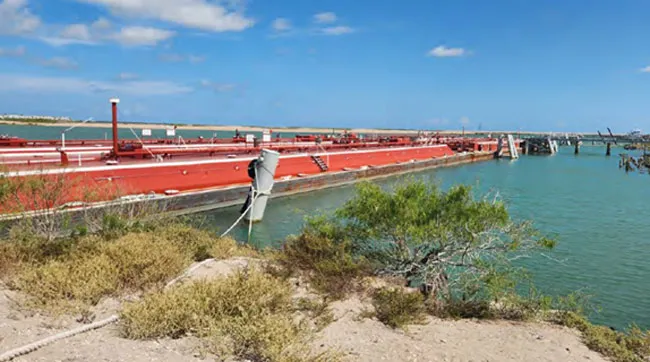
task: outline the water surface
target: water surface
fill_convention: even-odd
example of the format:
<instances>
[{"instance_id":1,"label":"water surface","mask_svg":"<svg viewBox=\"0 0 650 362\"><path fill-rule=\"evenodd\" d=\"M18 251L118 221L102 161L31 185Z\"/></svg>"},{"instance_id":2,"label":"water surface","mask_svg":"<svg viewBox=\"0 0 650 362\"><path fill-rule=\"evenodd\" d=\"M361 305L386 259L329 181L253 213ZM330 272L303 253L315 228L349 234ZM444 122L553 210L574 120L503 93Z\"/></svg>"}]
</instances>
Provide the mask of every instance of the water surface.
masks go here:
<instances>
[{"instance_id":1,"label":"water surface","mask_svg":"<svg viewBox=\"0 0 650 362\"><path fill-rule=\"evenodd\" d=\"M536 226L544 232L555 236L560 242L553 255L559 262L539 257L527 262L540 288L549 293L565 293L584 288L595 296L594 301L604 309L593 320L620 328L634 322L646 328L650 327L650 264L650 209L650 175L634 173L627 174L618 168L618 153L623 151L615 148L612 157L604 157L604 147L583 147L581 154L574 157L572 148L563 148L557 156L524 156L518 161L504 160L418 172L414 176L433 182L438 182L445 188L458 183L473 184L478 194L498 192L508 205L511 213L515 218L533 220ZM252 243L278 245L290 234L299 233L305 215L333 211L354 194L352 185L271 200L268 205L264 221L253 226ZM239 215L239 206L202 214L207 225L225 230ZM234 229L233 235L240 240L247 240L248 226L242 224ZM399 176L376 181L385 185L398 182Z\"/></svg>"}]
</instances>

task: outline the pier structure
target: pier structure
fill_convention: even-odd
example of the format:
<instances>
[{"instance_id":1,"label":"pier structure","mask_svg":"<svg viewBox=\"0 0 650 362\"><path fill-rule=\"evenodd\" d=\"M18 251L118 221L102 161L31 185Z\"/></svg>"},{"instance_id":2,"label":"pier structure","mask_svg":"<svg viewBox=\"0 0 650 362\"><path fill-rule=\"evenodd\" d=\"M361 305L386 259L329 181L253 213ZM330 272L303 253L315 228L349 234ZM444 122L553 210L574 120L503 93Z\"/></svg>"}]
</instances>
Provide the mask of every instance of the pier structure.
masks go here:
<instances>
[{"instance_id":1,"label":"pier structure","mask_svg":"<svg viewBox=\"0 0 650 362\"><path fill-rule=\"evenodd\" d=\"M525 140L523 146L525 154L534 155L545 154L552 155L557 153L559 148L558 141L554 140L549 137L540 137L538 138L530 138Z\"/></svg>"}]
</instances>

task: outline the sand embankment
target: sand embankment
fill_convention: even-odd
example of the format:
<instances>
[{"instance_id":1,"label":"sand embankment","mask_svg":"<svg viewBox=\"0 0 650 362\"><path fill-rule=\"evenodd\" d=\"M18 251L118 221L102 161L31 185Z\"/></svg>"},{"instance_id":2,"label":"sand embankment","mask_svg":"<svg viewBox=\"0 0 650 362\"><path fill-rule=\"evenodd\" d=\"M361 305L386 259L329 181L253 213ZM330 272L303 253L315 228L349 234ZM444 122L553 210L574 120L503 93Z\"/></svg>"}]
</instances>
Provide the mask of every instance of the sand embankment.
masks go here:
<instances>
[{"instance_id":1,"label":"sand embankment","mask_svg":"<svg viewBox=\"0 0 650 362\"><path fill-rule=\"evenodd\" d=\"M425 324L409 326L407 331L392 329L374 319L365 319L358 317L362 311L372 307L368 300L353 297L346 300L336 302L331 305L334 321L317 334L310 346L315 353L328 349L340 352L344 361L404 361L513 361L577 361L604 362L608 360L581 343L578 331L544 323L518 323L501 321L445 320L429 317ZM216 356L200 356L198 340L191 337L142 341L127 340L119 336L119 325L110 325L104 328L62 340L22 357L14 361L122 361L139 362L162 361L176 362L189 361L217 361ZM54 319L22 310L12 302L20 297L0 286L0 353L81 325L72 317ZM193 271L189 279L197 279L221 277L247 265L248 261L240 258L205 263ZM121 303L109 298L94 308L93 315L97 321L118 311Z\"/></svg>"}]
</instances>

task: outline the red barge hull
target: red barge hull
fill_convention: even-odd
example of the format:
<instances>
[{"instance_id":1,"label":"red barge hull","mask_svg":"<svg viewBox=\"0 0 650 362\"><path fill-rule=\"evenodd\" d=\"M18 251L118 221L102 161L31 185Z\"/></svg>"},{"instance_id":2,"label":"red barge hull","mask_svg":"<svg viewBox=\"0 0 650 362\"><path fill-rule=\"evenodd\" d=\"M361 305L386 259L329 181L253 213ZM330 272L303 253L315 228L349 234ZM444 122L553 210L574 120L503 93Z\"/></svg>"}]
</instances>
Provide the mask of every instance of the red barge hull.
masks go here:
<instances>
[{"instance_id":1,"label":"red barge hull","mask_svg":"<svg viewBox=\"0 0 650 362\"><path fill-rule=\"evenodd\" d=\"M291 141L277 140L260 145L257 141L252 146L238 138L229 142L182 145L150 145L119 142L117 138L117 100L111 100L113 107L113 148L104 144L97 147L85 144L62 148L32 144L30 148L25 148L25 142L17 148L6 148L0 151L0 164L7 169L0 176L9 179L38 178L48 184L56 185L63 183L68 188L64 196L46 205L35 203L29 209L48 208L75 201L89 201L85 195L90 191L94 193L92 201L106 201L127 195L192 193L211 189L250 184L248 166L259 154L261 148L273 149L281 153L275 176L279 181L341 171L355 171L449 157L465 152L476 152L484 154L496 151L498 142L493 139L430 138L386 137L380 139L362 140L348 134L338 139L330 138L322 139L299 137ZM6 205L0 206L0 212L11 212L12 207ZM25 203L29 198L20 196L21 203Z\"/></svg>"},{"instance_id":2,"label":"red barge hull","mask_svg":"<svg viewBox=\"0 0 650 362\"><path fill-rule=\"evenodd\" d=\"M207 158L198 158L180 161L152 162L134 161L121 164L65 168L34 168L6 173L7 176L18 177L43 176L53 179L59 177L65 177L70 184L105 190L109 184L122 195L154 193L164 193L174 189L181 192L250 183L247 169L249 162L257 157L245 157L211 159ZM454 155L453 151L446 145L383 148L363 150L313 153L309 154L305 153L281 155L275 175L277 179L288 177L300 177L324 172L316 162L317 156L328 165L328 172L333 172L443 157Z\"/></svg>"}]
</instances>

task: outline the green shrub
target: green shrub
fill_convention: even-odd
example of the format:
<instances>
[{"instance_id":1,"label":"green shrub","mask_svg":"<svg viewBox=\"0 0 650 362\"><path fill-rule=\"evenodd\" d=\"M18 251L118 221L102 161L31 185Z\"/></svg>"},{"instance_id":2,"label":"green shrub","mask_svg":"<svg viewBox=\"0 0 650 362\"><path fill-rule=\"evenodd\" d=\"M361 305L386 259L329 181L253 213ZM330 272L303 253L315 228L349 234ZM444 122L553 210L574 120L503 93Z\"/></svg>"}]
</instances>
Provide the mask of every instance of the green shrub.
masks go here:
<instances>
[{"instance_id":1,"label":"green shrub","mask_svg":"<svg viewBox=\"0 0 650 362\"><path fill-rule=\"evenodd\" d=\"M570 328L575 328L582 332L582 338L585 344L591 349L600 353L616 362L640 362L647 361L650 356L650 333L642 331L638 327L633 325L626 333L617 331L605 326L594 325L583 316L573 312L568 312L559 314L560 318L556 321Z\"/></svg>"},{"instance_id":2,"label":"green shrub","mask_svg":"<svg viewBox=\"0 0 650 362\"><path fill-rule=\"evenodd\" d=\"M491 307L489 302L483 300L473 301L467 301L455 299L450 300L431 300L427 301L427 311L434 316L441 318L464 319L470 318L487 319L495 318L496 316Z\"/></svg>"},{"instance_id":3,"label":"green shrub","mask_svg":"<svg viewBox=\"0 0 650 362\"><path fill-rule=\"evenodd\" d=\"M393 328L401 328L409 324L420 323L424 320L425 314L425 307L422 294L415 292L408 292L402 288L390 287L386 287L376 290L373 294L373 298L372 303L375 309L375 316L383 323Z\"/></svg>"},{"instance_id":4,"label":"green shrub","mask_svg":"<svg viewBox=\"0 0 650 362\"><path fill-rule=\"evenodd\" d=\"M278 260L282 266L291 271L301 270L306 272L312 286L318 291L329 295L334 298L341 298L351 290L357 278L370 274L370 267L364 258L353 256L350 241L333 239L310 231L304 231L301 235L289 238L284 245L283 251L279 256Z\"/></svg>"}]
</instances>

